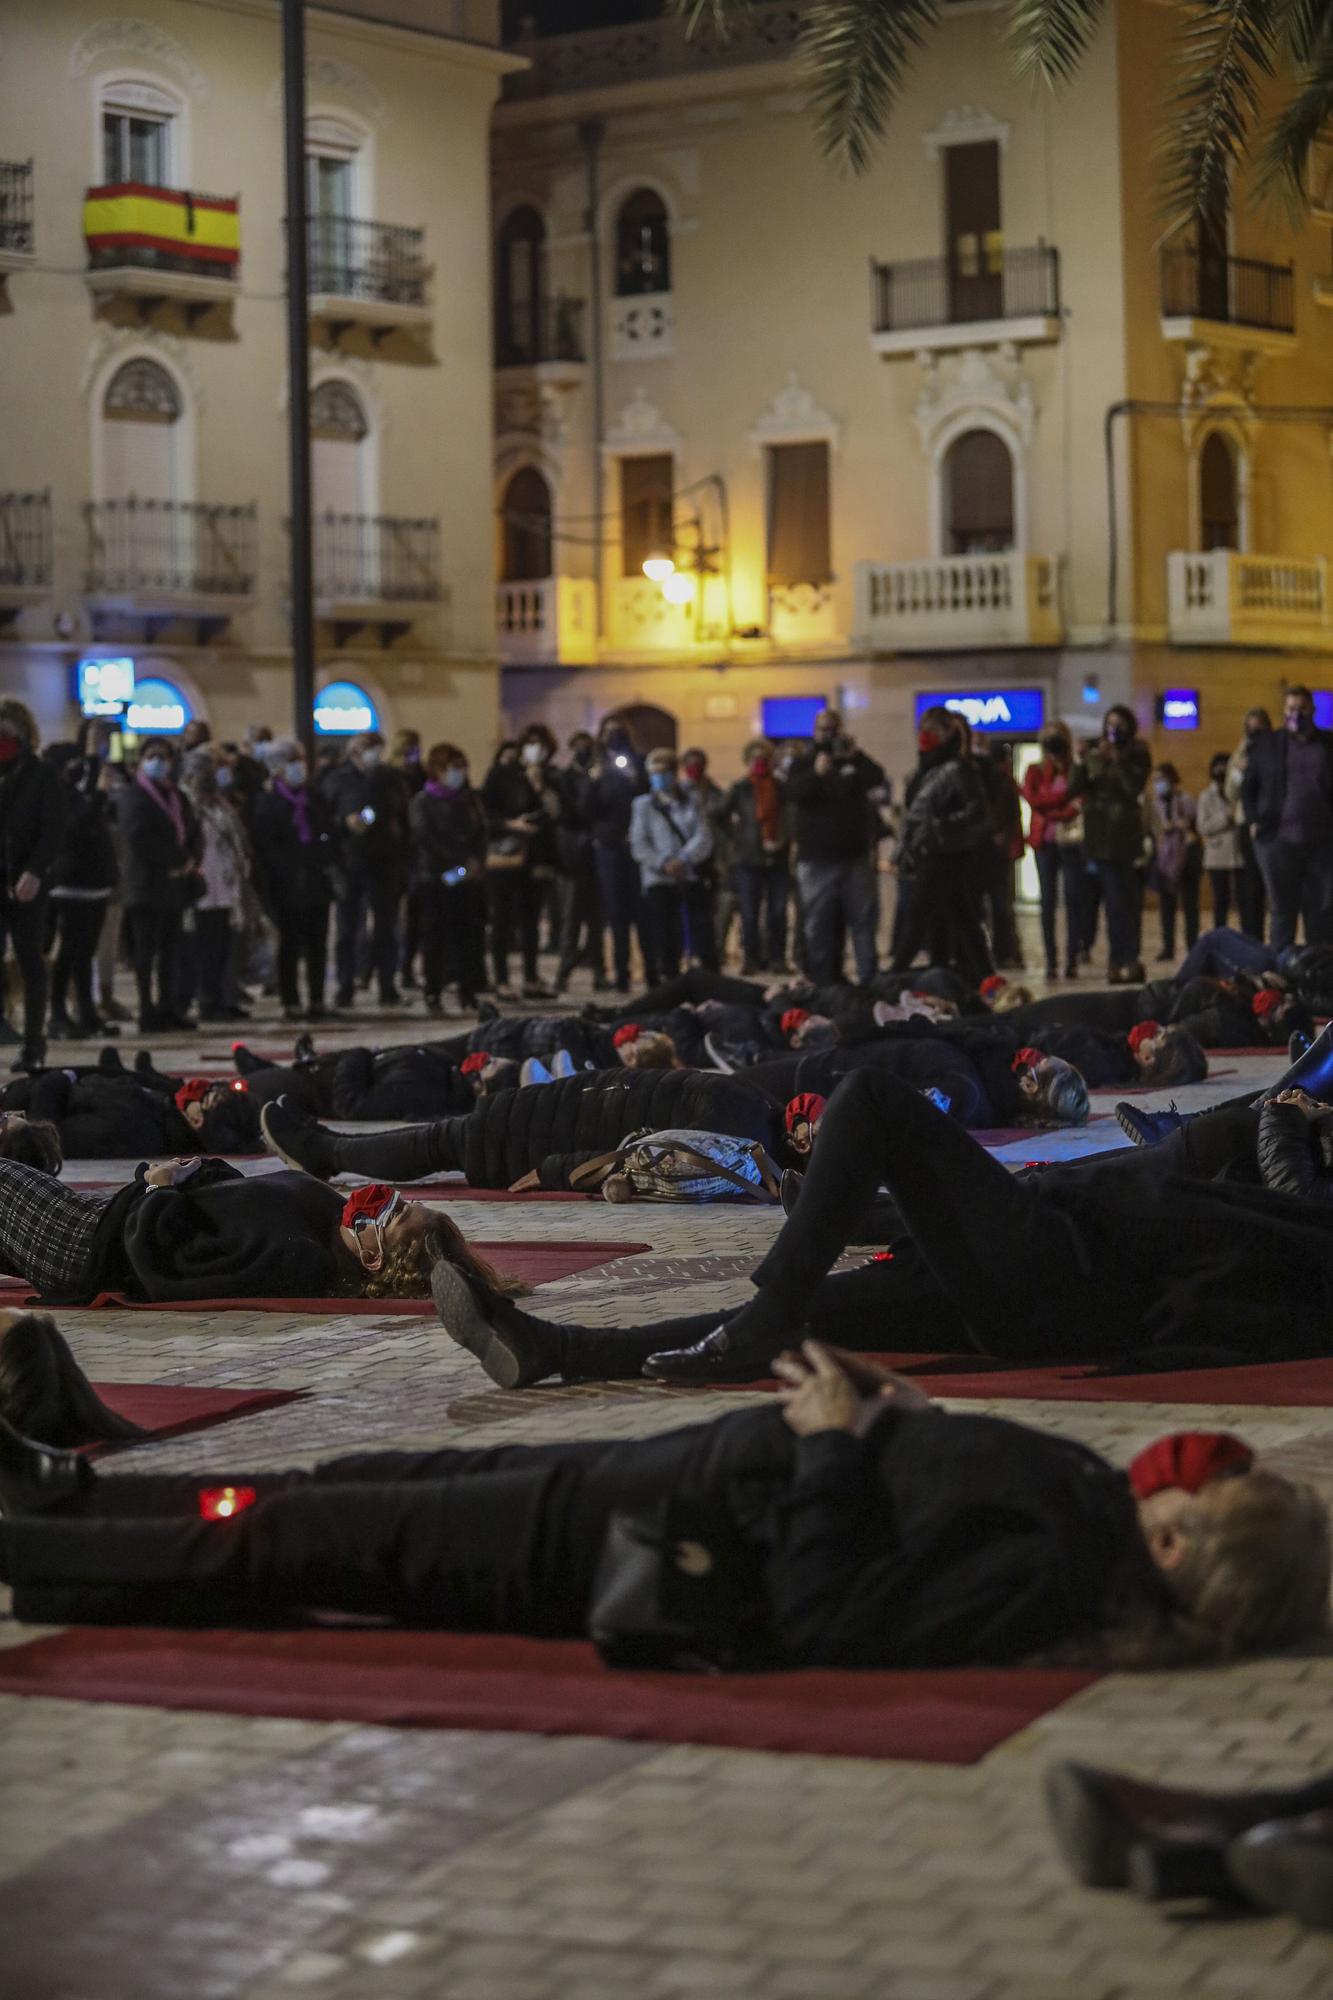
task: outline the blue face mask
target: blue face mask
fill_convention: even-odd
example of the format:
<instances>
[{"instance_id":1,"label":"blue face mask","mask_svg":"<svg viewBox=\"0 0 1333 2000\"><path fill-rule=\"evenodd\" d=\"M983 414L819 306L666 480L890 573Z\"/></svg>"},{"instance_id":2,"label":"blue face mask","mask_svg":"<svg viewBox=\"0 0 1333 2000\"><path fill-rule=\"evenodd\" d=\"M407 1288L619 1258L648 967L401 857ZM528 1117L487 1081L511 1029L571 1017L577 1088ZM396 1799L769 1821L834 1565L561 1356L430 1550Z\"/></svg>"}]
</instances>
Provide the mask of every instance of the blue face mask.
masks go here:
<instances>
[{"instance_id":1,"label":"blue face mask","mask_svg":"<svg viewBox=\"0 0 1333 2000\"><path fill-rule=\"evenodd\" d=\"M233 781L230 767L223 765L216 768L216 782L218 789L224 791L229 789Z\"/></svg>"},{"instance_id":2,"label":"blue face mask","mask_svg":"<svg viewBox=\"0 0 1333 2000\"><path fill-rule=\"evenodd\" d=\"M143 772L151 781L160 782L166 779L170 773L169 761L164 757L155 755L144 759L141 768Z\"/></svg>"},{"instance_id":3,"label":"blue face mask","mask_svg":"<svg viewBox=\"0 0 1333 2000\"><path fill-rule=\"evenodd\" d=\"M649 773L649 784L651 789L657 793L671 789L673 782L673 775L670 771L662 770L657 770Z\"/></svg>"},{"instance_id":4,"label":"blue face mask","mask_svg":"<svg viewBox=\"0 0 1333 2000\"><path fill-rule=\"evenodd\" d=\"M443 774L441 783L451 791L460 789L467 783L468 773L466 769L455 766L447 769Z\"/></svg>"}]
</instances>

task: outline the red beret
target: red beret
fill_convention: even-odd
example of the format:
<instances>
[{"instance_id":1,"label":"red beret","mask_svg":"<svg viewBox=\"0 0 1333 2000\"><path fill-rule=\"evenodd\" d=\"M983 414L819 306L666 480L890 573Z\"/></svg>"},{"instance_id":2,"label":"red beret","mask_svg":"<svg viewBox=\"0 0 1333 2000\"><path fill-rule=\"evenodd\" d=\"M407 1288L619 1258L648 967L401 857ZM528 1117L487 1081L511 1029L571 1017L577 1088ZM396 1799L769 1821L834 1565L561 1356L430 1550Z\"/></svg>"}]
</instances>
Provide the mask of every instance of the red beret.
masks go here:
<instances>
[{"instance_id":1,"label":"red beret","mask_svg":"<svg viewBox=\"0 0 1333 2000\"><path fill-rule=\"evenodd\" d=\"M978 989L980 997L987 999L1005 987L1009 983L1002 973L993 973L982 980Z\"/></svg>"},{"instance_id":2,"label":"red beret","mask_svg":"<svg viewBox=\"0 0 1333 2000\"><path fill-rule=\"evenodd\" d=\"M1149 1019L1138 1023L1129 1031L1127 1039L1131 1051L1136 1051L1146 1041L1154 1038L1162 1032L1161 1026L1157 1021Z\"/></svg>"},{"instance_id":3,"label":"red beret","mask_svg":"<svg viewBox=\"0 0 1333 2000\"><path fill-rule=\"evenodd\" d=\"M488 1052L480 1051L474 1051L465 1057L460 1066L460 1073L465 1076L475 1074L485 1069L492 1059Z\"/></svg>"},{"instance_id":4,"label":"red beret","mask_svg":"<svg viewBox=\"0 0 1333 2000\"><path fill-rule=\"evenodd\" d=\"M643 1031L637 1023L627 1023L617 1028L612 1035L613 1046L618 1049L639 1038Z\"/></svg>"},{"instance_id":5,"label":"red beret","mask_svg":"<svg viewBox=\"0 0 1333 2000\"><path fill-rule=\"evenodd\" d=\"M1036 1047L1026 1046L1019 1049L1014 1055L1011 1061L1011 1069L1015 1072L1034 1067L1045 1059L1045 1052Z\"/></svg>"},{"instance_id":6,"label":"red beret","mask_svg":"<svg viewBox=\"0 0 1333 2000\"><path fill-rule=\"evenodd\" d=\"M183 1113L189 1104L199 1101L214 1087L215 1078L197 1076L185 1078L173 1096L178 1109Z\"/></svg>"},{"instance_id":7,"label":"red beret","mask_svg":"<svg viewBox=\"0 0 1333 2000\"><path fill-rule=\"evenodd\" d=\"M1214 1478L1248 1471L1253 1463L1253 1452L1233 1434L1204 1432L1179 1432L1160 1438L1131 1460L1128 1473L1131 1488L1137 1499L1145 1499L1160 1491L1177 1487L1193 1495Z\"/></svg>"},{"instance_id":8,"label":"red beret","mask_svg":"<svg viewBox=\"0 0 1333 2000\"><path fill-rule=\"evenodd\" d=\"M798 1006L787 1009L780 1017L779 1025L783 1036L789 1036L797 1031L810 1017L810 1010Z\"/></svg>"},{"instance_id":9,"label":"red beret","mask_svg":"<svg viewBox=\"0 0 1333 2000\"><path fill-rule=\"evenodd\" d=\"M790 1133L799 1119L814 1124L819 1121L826 1107L827 1099L818 1093L808 1092L799 1094L791 1099L786 1106L784 1117L785 1128Z\"/></svg>"},{"instance_id":10,"label":"red beret","mask_svg":"<svg viewBox=\"0 0 1333 2000\"><path fill-rule=\"evenodd\" d=\"M1265 987L1254 994L1251 1003L1252 1013L1261 1020L1282 1006L1285 996L1282 992L1272 987Z\"/></svg>"}]
</instances>

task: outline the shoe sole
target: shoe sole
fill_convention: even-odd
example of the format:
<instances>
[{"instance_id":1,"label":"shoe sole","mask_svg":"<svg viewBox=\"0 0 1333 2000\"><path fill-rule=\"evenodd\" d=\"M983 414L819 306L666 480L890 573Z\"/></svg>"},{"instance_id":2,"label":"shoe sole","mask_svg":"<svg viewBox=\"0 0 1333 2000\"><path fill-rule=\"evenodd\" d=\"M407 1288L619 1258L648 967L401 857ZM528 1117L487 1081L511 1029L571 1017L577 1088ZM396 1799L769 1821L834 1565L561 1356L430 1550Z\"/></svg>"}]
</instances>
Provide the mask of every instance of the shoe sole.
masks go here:
<instances>
[{"instance_id":1,"label":"shoe sole","mask_svg":"<svg viewBox=\"0 0 1333 2000\"><path fill-rule=\"evenodd\" d=\"M266 1148L271 1153L290 1169L308 1174L314 1174L314 1170L286 1150L272 1134L269 1124L270 1103L266 1103L261 1109L260 1116L261 1135ZM313 1177L328 1179L325 1175L320 1174Z\"/></svg>"},{"instance_id":2,"label":"shoe sole","mask_svg":"<svg viewBox=\"0 0 1333 2000\"><path fill-rule=\"evenodd\" d=\"M1137 1115L1133 1107L1123 1102L1115 1105L1114 1114L1122 1132L1130 1139L1135 1146L1142 1148L1148 1144L1147 1136L1137 1122Z\"/></svg>"},{"instance_id":3,"label":"shoe sole","mask_svg":"<svg viewBox=\"0 0 1333 2000\"><path fill-rule=\"evenodd\" d=\"M1250 1843L1243 1839L1231 1843L1226 1856L1227 1873L1244 1897L1265 1911L1289 1914L1306 1926L1325 1930L1333 1928L1333 1848L1309 1841Z\"/></svg>"},{"instance_id":4,"label":"shoe sole","mask_svg":"<svg viewBox=\"0 0 1333 2000\"><path fill-rule=\"evenodd\" d=\"M504 1340L488 1322L467 1279L453 1266L441 1260L431 1274L431 1294L441 1325L449 1337L473 1356L493 1383L505 1390L522 1389L540 1378L541 1373L532 1361L525 1362L519 1350Z\"/></svg>"},{"instance_id":5,"label":"shoe sole","mask_svg":"<svg viewBox=\"0 0 1333 2000\"><path fill-rule=\"evenodd\" d=\"M1139 1834L1101 1794L1090 1774L1078 1765L1066 1763L1052 1767L1045 1776L1044 1791L1047 1811L1059 1853L1076 1879L1088 1888L1120 1889L1128 1886L1130 1850Z\"/></svg>"}]
</instances>

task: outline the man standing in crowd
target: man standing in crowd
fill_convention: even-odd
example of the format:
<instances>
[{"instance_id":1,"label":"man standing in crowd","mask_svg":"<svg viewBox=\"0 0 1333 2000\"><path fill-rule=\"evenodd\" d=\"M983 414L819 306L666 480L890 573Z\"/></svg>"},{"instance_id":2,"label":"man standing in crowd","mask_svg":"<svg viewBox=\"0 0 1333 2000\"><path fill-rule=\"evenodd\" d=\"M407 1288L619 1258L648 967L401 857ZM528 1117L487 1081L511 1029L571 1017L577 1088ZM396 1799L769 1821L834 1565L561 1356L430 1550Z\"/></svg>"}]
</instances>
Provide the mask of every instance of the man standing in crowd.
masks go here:
<instances>
[{"instance_id":1,"label":"man standing in crowd","mask_svg":"<svg viewBox=\"0 0 1333 2000\"><path fill-rule=\"evenodd\" d=\"M872 794L882 793L886 784L883 768L859 749L845 730L840 712L828 706L816 717L812 751L794 761L787 785L797 857L797 874L808 975L818 984L830 983L842 974L840 939L850 932L858 981L868 984L877 968L878 891L874 857L881 830Z\"/></svg>"},{"instance_id":2,"label":"man standing in crowd","mask_svg":"<svg viewBox=\"0 0 1333 2000\"><path fill-rule=\"evenodd\" d=\"M371 966L378 979L380 1004L395 1007L402 1000L396 985L398 914L407 879L407 790L399 773L384 762L384 738L372 729L354 738L346 762L335 767L324 780L324 793L333 815L338 842L337 864L336 953L339 1007L352 1006L367 914L371 922Z\"/></svg>"},{"instance_id":3,"label":"man standing in crowd","mask_svg":"<svg viewBox=\"0 0 1333 2000\"><path fill-rule=\"evenodd\" d=\"M559 919L559 960L555 983L557 993L566 990L575 966L584 962L592 972L594 991L605 990L604 925L591 822L590 775L597 746L588 731L576 731L568 740L568 765L552 773L560 798L561 810L556 832L557 876Z\"/></svg>"},{"instance_id":4,"label":"man standing in crowd","mask_svg":"<svg viewBox=\"0 0 1333 2000\"><path fill-rule=\"evenodd\" d=\"M32 713L17 699L0 700L0 951L7 941L13 952L22 978L24 1019L22 1045L15 1068L39 1068L44 1061L47 976L44 952L49 889L66 822L66 807L57 770L37 757L37 730ZM0 1041L15 1042L18 1038L0 1014Z\"/></svg>"},{"instance_id":5,"label":"man standing in crowd","mask_svg":"<svg viewBox=\"0 0 1333 2000\"><path fill-rule=\"evenodd\" d=\"M1333 940L1333 733L1315 727L1313 694L1304 685L1291 685L1284 698L1283 729L1251 735L1242 787L1242 805L1271 906L1270 944L1279 954L1295 942L1298 919L1303 919L1306 943L1324 945Z\"/></svg>"},{"instance_id":6,"label":"man standing in crowd","mask_svg":"<svg viewBox=\"0 0 1333 2000\"><path fill-rule=\"evenodd\" d=\"M607 925L612 936L616 991L626 994L630 989L630 932L639 915L639 876L628 847L631 810L635 799L645 788L642 767L627 726L617 715L607 715L600 727L586 794L588 821L592 837L592 851Z\"/></svg>"},{"instance_id":7,"label":"man standing in crowd","mask_svg":"<svg viewBox=\"0 0 1333 2000\"><path fill-rule=\"evenodd\" d=\"M700 869L712 853L712 831L698 806L678 783L676 754L666 748L652 751L647 761L648 792L634 800L629 831L629 849L640 870L645 919L640 928L647 984L652 987L679 973L683 961L698 958L698 936L706 928L708 887L700 878Z\"/></svg>"}]
</instances>

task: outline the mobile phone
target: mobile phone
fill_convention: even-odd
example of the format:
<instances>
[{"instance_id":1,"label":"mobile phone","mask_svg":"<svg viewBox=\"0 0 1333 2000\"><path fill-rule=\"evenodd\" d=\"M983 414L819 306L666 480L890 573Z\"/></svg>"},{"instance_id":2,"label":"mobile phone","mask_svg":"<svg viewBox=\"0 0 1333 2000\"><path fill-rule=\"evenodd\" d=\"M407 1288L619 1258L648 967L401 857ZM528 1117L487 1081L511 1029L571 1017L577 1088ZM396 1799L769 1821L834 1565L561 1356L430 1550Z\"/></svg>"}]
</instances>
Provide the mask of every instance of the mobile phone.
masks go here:
<instances>
[{"instance_id":1,"label":"mobile phone","mask_svg":"<svg viewBox=\"0 0 1333 2000\"><path fill-rule=\"evenodd\" d=\"M374 824L376 819L376 814L373 808L367 807L361 810L359 817L366 826L370 826Z\"/></svg>"},{"instance_id":2,"label":"mobile phone","mask_svg":"<svg viewBox=\"0 0 1333 2000\"><path fill-rule=\"evenodd\" d=\"M465 865L460 865L454 868L444 871L441 878L444 885L451 888L457 885L467 877L468 871Z\"/></svg>"}]
</instances>

